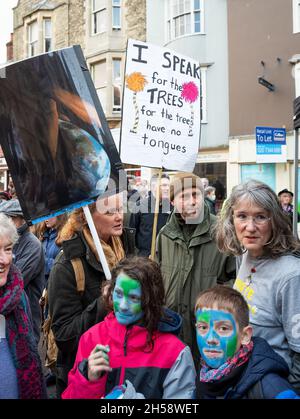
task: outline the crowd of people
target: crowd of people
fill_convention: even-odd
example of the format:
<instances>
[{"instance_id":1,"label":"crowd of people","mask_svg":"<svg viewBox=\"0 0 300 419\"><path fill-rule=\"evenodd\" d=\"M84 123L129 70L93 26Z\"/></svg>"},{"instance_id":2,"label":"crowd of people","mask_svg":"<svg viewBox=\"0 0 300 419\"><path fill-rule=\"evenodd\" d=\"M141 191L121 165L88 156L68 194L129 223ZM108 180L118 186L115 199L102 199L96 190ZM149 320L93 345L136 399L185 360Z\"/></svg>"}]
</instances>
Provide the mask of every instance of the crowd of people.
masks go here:
<instances>
[{"instance_id":1,"label":"crowd of people","mask_svg":"<svg viewBox=\"0 0 300 419\"><path fill-rule=\"evenodd\" d=\"M219 212L215 206L216 188L193 173L179 173L170 177L165 173L151 177L149 193L140 194L131 184L128 196L123 193L100 198L90 206L91 215L113 278L107 279L83 209L79 208L68 215L53 217L31 228L26 223L18 199L7 193L0 193L0 399L46 399L49 376L56 380L56 398L69 399L114 398L116 393L126 399L297 399L300 393L300 241L293 235L291 221L292 203L282 199L293 196L289 190L280 191L278 195L264 183L253 180L235 186ZM42 366L45 362L38 349L38 342L51 336L40 332L47 320L56 350L54 363L47 374ZM154 256L151 251L156 207L158 213Z\"/></svg>"}]
</instances>

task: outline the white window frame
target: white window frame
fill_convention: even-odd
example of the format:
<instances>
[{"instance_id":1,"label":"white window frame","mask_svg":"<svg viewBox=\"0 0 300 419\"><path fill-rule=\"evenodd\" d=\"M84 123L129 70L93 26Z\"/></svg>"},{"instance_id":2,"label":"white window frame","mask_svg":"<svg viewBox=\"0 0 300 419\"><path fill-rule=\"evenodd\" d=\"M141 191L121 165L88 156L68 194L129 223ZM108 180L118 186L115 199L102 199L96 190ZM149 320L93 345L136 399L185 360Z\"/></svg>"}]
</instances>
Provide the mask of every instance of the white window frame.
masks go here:
<instances>
[{"instance_id":1,"label":"white window frame","mask_svg":"<svg viewBox=\"0 0 300 419\"><path fill-rule=\"evenodd\" d=\"M121 1L117 4L115 4L115 1L117 0L112 0L112 28L115 30L120 30L122 25L121 23L122 21L122 16ZM119 9L120 11L120 24L118 25L114 25L114 9Z\"/></svg>"},{"instance_id":2,"label":"white window frame","mask_svg":"<svg viewBox=\"0 0 300 419\"><path fill-rule=\"evenodd\" d=\"M180 37L193 34L204 34L204 0L199 0L199 8L195 9L194 6L194 0L166 0L166 17L165 34L166 42L169 42ZM179 23L183 23L185 26L189 20L190 25L190 29L188 32L184 27L184 33L176 34L176 25L179 18ZM197 13L200 12L200 31L195 32L195 13ZM179 1L183 1L183 9L180 13L179 6ZM178 9L177 13L174 12L176 5Z\"/></svg>"},{"instance_id":3,"label":"white window frame","mask_svg":"<svg viewBox=\"0 0 300 419\"><path fill-rule=\"evenodd\" d=\"M50 17L47 17L43 18L43 52L49 52L50 51L53 49L53 45L52 28L52 20ZM50 21L50 37L48 36L46 36L46 21ZM46 48L46 40L49 39L50 39L50 49L47 51Z\"/></svg>"},{"instance_id":4,"label":"white window frame","mask_svg":"<svg viewBox=\"0 0 300 419\"><path fill-rule=\"evenodd\" d=\"M300 31L300 0L293 0L293 33L299 33Z\"/></svg>"},{"instance_id":5,"label":"white window frame","mask_svg":"<svg viewBox=\"0 0 300 419\"><path fill-rule=\"evenodd\" d=\"M97 9L94 9L94 1L96 0L91 0L91 34L92 36L97 35L103 33L107 31L106 19L107 19L107 6L106 1L103 1L103 6ZM104 18L105 24L104 22L103 28L98 28L95 26L97 21L97 14L102 14L106 13L106 18L105 20Z\"/></svg>"},{"instance_id":6,"label":"white window frame","mask_svg":"<svg viewBox=\"0 0 300 419\"><path fill-rule=\"evenodd\" d=\"M27 24L27 42L28 40L27 46L28 44L27 52L27 56L30 57L35 56L38 52L38 22L39 21L35 20ZM33 30L32 32L33 25L36 25L36 34L37 38L33 40L32 37ZM32 46L34 50L35 46L36 48L35 54L33 53L32 52Z\"/></svg>"},{"instance_id":7,"label":"white window frame","mask_svg":"<svg viewBox=\"0 0 300 419\"><path fill-rule=\"evenodd\" d=\"M90 63L90 68L91 76L93 81L102 107L105 114L107 113L108 90L107 87L107 61L105 57L104 59ZM104 72L105 76L105 80L101 83L98 85L96 85L95 74L95 66L104 63L105 65L105 70ZM99 93L100 90L104 90L105 94L105 99L104 103L101 101Z\"/></svg>"},{"instance_id":8,"label":"white window frame","mask_svg":"<svg viewBox=\"0 0 300 419\"><path fill-rule=\"evenodd\" d=\"M115 112L120 113L122 108L122 79L121 75L122 71L122 59L119 57L113 57L112 60L112 106L113 112ZM114 68L115 70L114 63L118 61L120 65L120 79L119 83L116 83L120 89L120 105L115 105L114 100L114 91L115 81L117 81L117 79L115 77L115 73Z\"/></svg>"},{"instance_id":9,"label":"white window frame","mask_svg":"<svg viewBox=\"0 0 300 419\"><path fill-rule=\"evenodd\" d=\"M208 67L203 67L200 67L201 83L201 97L200 99L202 103L202 112L201 123L205 123L209 122L207 120L207 71Z\"/></svg>"}]
</instances>

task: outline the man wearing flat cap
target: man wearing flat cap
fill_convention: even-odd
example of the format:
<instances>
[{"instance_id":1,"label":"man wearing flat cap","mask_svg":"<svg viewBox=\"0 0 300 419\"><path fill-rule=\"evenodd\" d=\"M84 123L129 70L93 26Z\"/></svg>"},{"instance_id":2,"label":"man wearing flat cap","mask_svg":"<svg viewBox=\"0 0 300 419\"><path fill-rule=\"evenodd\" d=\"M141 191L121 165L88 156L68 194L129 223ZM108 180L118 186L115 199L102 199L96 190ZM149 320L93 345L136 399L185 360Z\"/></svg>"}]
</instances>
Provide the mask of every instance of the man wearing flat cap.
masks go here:
<instances>
[{"instance_id":1,"label":"man wearing flat cap","mask_svg":"<svg viewBox=\"0 0 300 419\"><path fill-rule=\"evenodd\" d=\"M21 207L17 198L12 200L0 202L0 211L11 218L15 225L19 236L18 242L14 245L13 250L14 263L21 272L24 282L24 288L29 301L32 317L34 335L37 343L39 342L41 326L41 315L39 302L44 286L45 281L44 268L44 255L41 243L34 234L29 231L29 227L24 219Z\"/></svg>"},{"instance_id":2,"label":"man wearing flat cap","mask_svg":"<svg viewBox=\"0 0 300 419\"><path fill-rule=\"evenodd\" d=\"M204 201L204 191L201 178L192 173L180 173L173 178L170 187L170 200L174 206L174 210L165 226L161 230L157 239L157 251L156 258L161 267L166 295L166 302L167 306L180 314L183 319L183 324L180 337L184 342L190 346L196 365L199 360L199 353L196 340L194 308L197 296L202 291L218 284L232 284L228 281L235 279L235 259L219 252L212 236L212 227L216 219L210 212Z\"/></svg>"}]
</instances>

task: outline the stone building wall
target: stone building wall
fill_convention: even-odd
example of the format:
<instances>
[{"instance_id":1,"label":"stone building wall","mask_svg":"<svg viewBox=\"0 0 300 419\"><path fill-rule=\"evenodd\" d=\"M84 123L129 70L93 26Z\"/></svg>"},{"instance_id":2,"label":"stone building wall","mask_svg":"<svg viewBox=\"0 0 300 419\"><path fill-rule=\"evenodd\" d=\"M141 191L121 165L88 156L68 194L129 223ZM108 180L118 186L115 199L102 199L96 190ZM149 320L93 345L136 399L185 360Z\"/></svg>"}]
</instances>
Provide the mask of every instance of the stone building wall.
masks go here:
<instances>
[{"instance_id":1,"label":"stone building wall","mask_svg":"<svg viewBox=\"0 0 300 419\"><path fill-rule=\"evenodd\" d=\"M14 61L20 60L27 57L27 40L26 25L32 20L38 19L39 25L39 53L43 53L42 36L42 21L43 17L51 17L52 21L52 41L54 50L78 44L84 47L84 8L85 0L20 0L14 10Z\"/></svg>"},{"instance_id":2,"label":"stone building wall","mask_svg":"<svg viewBox=\"0 0 300 419\"><path fill-rule=\"evenodd\" d=\"M126 16L127 32L128 38L136 39L142 41L146 41L146 0L126 0L125 3L126 12L125 18Z\"/></svg>"}]
</instances>

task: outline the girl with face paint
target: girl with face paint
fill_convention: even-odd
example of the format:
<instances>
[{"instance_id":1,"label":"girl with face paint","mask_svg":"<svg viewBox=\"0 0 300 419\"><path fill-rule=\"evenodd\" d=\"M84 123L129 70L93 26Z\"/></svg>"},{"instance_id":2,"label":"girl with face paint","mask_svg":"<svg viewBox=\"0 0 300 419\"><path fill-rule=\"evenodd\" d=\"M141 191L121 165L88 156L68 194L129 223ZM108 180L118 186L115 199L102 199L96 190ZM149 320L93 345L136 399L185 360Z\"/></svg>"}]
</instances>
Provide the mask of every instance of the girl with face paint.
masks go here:
<instances>
[{"instance_id":1,"label":"girl with face paint","mask_svg":"<svg viewBox=\"0 0 300 419\"><path fill-rule=\"evenodd\" d=\"M115 287L113 293L113 302L114 312L117 319L120 324L127 326L135 323L142 319L143 313L141 305L141 294L142 296L141 284L136 280L131 278L122 272L117 276Z\"/></svg>"},{"instance_id":2,"label":"girl with face paint","mask_svg":"<svg viewBox=\"0 0 300 419\"><path fill-rule=\"evenodd\" d=\"M195 384L196 374L190 349L177 338L182 322L181 317L176 313L164 307L165 296L161 272L158 264L148 258L136 257L120 261L112 272L112 280L106 285L103 294L110 312L103 321L97 324L82 335L80 341L74 366L69 375L68 386L61 398L111 398L117 385L117 394L122 390L124 398L193 398L195 394Z\"/></svg>"},{"instance_id":3,"label":"girl with face paint","mask_svg":"<svg viewBox=\"0 0 300 419\"><path fill-rule=\"evenodd\" d=\"M288 372L288 367L284 360L277 354L273 350L263 338L252 338L252 328L249 324L249 312L247 304L242 295L236 291L225 286L217 286L201 293L197 300L195 309L197 342L201 358L201 365L199 377L197 381L198 398L298 398L295 391L286 379Z\"/></svg>"}]
</instances>

